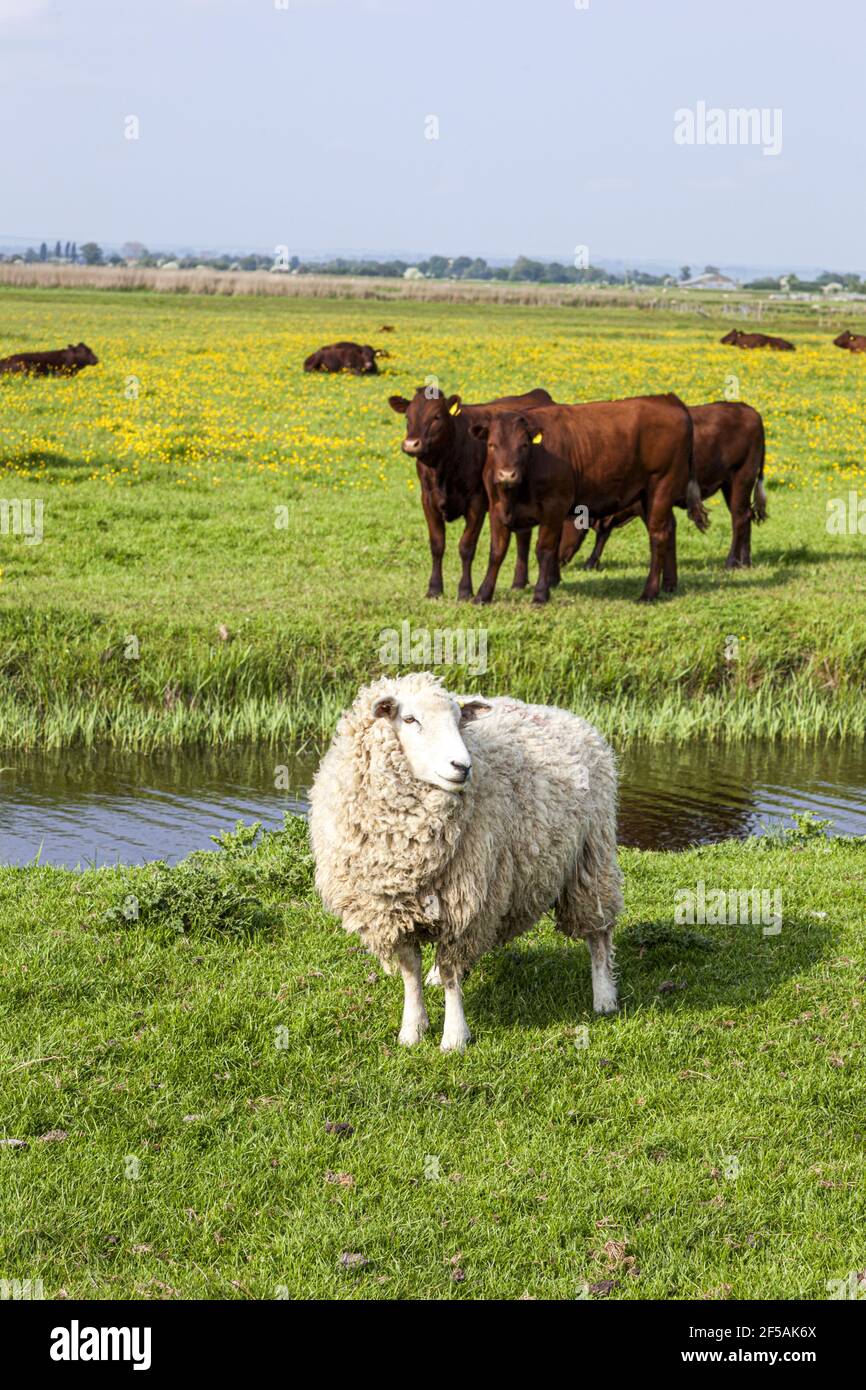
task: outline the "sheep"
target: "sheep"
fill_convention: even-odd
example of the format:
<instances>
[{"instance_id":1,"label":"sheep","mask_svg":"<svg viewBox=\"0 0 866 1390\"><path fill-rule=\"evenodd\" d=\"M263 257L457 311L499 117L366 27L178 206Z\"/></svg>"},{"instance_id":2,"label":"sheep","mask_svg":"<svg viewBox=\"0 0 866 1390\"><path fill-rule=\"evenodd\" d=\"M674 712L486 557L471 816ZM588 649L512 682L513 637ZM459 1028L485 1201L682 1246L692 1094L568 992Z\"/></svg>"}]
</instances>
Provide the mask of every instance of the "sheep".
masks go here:
<instances>
[{"instance_id":1,"label":"sheep","mask_svg":"<svg viewBox=\"0 0 866 1390\"><path fill-rule=\"evenodd\" d=\"M444 985L445 1017L441 1049L461 1051L470 1039L464 1013L461 980L486 951L529 930L552 907L561 933L587 940L591 962L593 1002L596 1013L613 1013L618 1006L611 931L623 904L616 850L616 768L610 747L590 724L566 711L508 699L452 696L429 672L380 679L361 689L351 709L344 713L315 778L310 797L310 829L317 888L324 904L380 961L386 973L403 975L404 1003L399 1043L416 1045L430 1026L423 995L421 945L434 942L437 961L426 982Z\"/></svg>"}]
</instances>

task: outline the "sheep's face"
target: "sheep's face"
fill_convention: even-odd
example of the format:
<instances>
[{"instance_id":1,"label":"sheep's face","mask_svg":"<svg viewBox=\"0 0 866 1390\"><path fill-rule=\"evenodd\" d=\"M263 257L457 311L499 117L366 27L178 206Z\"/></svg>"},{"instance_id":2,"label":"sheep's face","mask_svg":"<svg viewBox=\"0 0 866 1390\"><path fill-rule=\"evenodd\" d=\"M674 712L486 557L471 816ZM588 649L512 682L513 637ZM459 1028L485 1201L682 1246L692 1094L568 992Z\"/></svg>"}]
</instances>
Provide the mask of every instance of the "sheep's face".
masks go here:
<instances>
[{"instance_id":1,"label":"sheep's face","mask_svg":"<svg viewBox=\"0 0 866 1390\"><path fill-rule=\"evenodd\" d=\"M489 712L491 707L479 699L454 697L440 689L430 689L406 696L385 694L376 701L373 712L376 718L387 720L400 744L412 773L417 780L460 796L471 776L472 760L460 731L469 722Z\"/></svg>"}]
</instances>

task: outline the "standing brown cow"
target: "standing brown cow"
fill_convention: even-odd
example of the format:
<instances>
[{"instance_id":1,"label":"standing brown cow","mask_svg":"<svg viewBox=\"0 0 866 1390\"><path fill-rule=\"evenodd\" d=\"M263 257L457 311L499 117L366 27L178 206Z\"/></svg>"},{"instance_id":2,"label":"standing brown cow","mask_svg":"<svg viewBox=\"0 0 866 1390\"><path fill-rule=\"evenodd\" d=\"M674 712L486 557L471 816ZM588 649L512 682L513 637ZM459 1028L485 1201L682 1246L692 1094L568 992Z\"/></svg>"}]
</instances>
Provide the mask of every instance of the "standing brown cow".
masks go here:
<instances>
[{"instance_id":1,"label":"standing brown cow","mask_svg":"<svg viewBox=\"0 0 866 1390\"><path fill-rule=\"evenodd\" d=\"M518 396L503 397L483 405L463 405L459 394L445 397L438 391L428 398L426 387L418 387L412 401L397 395L389 397L390 408L406 416L406 436L402 443L403 452L415 459L421 490L421 498L428 529L433 564L426 597L435 599L443 594L442 561L445 548L445 524L462 516L466 522L458 547L463 567L457 598L464 601L473 595L471 568L488 504L483 479L485 445L471 434L472 423L480 423L497 411L552 404L552 397L541 388ZM531 531L518 536L518 558L513 587L524 588L528 580L528 559Z\"/></svg>"},{"instance_id":2,"label":"standing brown cow","mask_svg":"<svg viewBox=\"0 0 866 1390\"><path fill-rule=\"evenodd\" d=\"M751 523L766 520L766 495L763 482L765 455L765 435L762 416L750 406L736 402L718 402L689 408L694 428L694 468L702 499L707 499L721 489L731 516L732 540L725 568L749 567L751 563ZM595 548L583 568L590 570L597 568L611 532L642 514L640 501L628 508L604 519L591 519L590 523L596 532ZM569 519L564 527L559 557L560 565L566 565L582 544L588 532ZM687 499L683 495L675 504L684 508Z\"/></svg>"},{"instance_id":3,"label":"standing brown cow","mask_svg":"<svg viewBox=\"0 0 866 1390\"><path fill-rule=\"evenodd\" d=\"M689 516L702 531L709 524L693 469L693 424L687 409L677 395L668 395L567 406L549 406L513 413L494 413L487 422L472 423L471 431L488 445L483 479L488 493L491 529L490 565L475 602L490 602L511 531L538 525L539 574L533 601L544 604L559 575L558 555L563 525L578 504L586 507L591 516L606 517L640 501L650 540L650 570L640 599L652 602L658 595L663 576L665 589L671 592L677 585L674 502L685 494Z\"/></svg>"},{"instance_id":4,"label":"standing brown cow","mask_svg":"<svg viewBox=\"0 0 866 1390\"><path fill-rule=\"evenodd\" d=\"M862 352L866 352L866 336L853 334L848 330L846 330L833 340L834 346L857 353Z\"/></svg>"}]
</instances>

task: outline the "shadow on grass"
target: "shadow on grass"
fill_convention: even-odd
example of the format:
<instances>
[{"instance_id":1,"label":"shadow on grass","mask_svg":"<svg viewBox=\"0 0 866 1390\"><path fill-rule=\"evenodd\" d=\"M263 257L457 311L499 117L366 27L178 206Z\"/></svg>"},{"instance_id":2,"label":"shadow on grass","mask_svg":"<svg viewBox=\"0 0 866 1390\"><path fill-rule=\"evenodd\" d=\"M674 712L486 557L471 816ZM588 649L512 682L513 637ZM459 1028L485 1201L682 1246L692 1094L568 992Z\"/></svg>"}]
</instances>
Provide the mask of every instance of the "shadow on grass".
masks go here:
<instances>
[{"instance_id":1,"label":"shadow on grass","mask_svg":"<svg viewBox=\"0 0 866 1390\"><path fill-rule=\"evenodd\" d=\"M61 470L78 469L92 471L94 465L84 459L51 450L34 450L30 449L14 454L3 454L2 464L3 470L13 470L36 467Z\"/></svg>"},{"instance_id":2,"label":"shadow on grass","mask_svg":"<svg viewBox=\"0 0 866 1390\"><path fill-rule=\"evenodd\" d=\"M789 979L822 959L832 935L825 924L785 914L781 935L764 937L760 926L708 927L698 930L672 925L670 919L653 918L615 933L617 968L621 1004L632 1010L656 1007L666 1010L713 1011L722 1006L752 1005L770 996ZM580 941L540 939L531 935L487 955L479 969L467 979L467 1007L475 1017L500 1026L514 1024L542 1027L558 1022L577 1022L593 1010L588 949Z\"/></svg>"}]
</instances>

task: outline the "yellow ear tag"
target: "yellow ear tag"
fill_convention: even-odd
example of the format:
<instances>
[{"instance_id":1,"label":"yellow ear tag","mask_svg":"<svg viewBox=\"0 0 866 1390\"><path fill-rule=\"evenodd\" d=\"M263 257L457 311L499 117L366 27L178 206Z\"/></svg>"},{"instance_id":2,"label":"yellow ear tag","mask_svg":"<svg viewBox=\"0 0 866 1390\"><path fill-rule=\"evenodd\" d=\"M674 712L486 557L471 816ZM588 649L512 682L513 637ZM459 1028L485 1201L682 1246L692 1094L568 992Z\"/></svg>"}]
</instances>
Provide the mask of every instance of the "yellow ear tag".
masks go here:
<instances>
[{"instance_id":1,"label":"yellow ear tag","mask_svg":"<svg viewBox=\"0 0 866 1390\"><path fill-rule=\"evenodd\" d=\"M539 431L537 434L532 437L532 444L538 444L542 442L542 432Z\"/></svg>"},{"instance_id":2,"label":"yellow ear tag","mask_svg":"<svg viewBox=\"0 0 866 1390\"><path fill-rule=\"evenodd\" d=\"M461 412L461 408L459 403L454 403L449 410L449 414L453 416L458 416Z\"/></svg>"}]
</instances>

